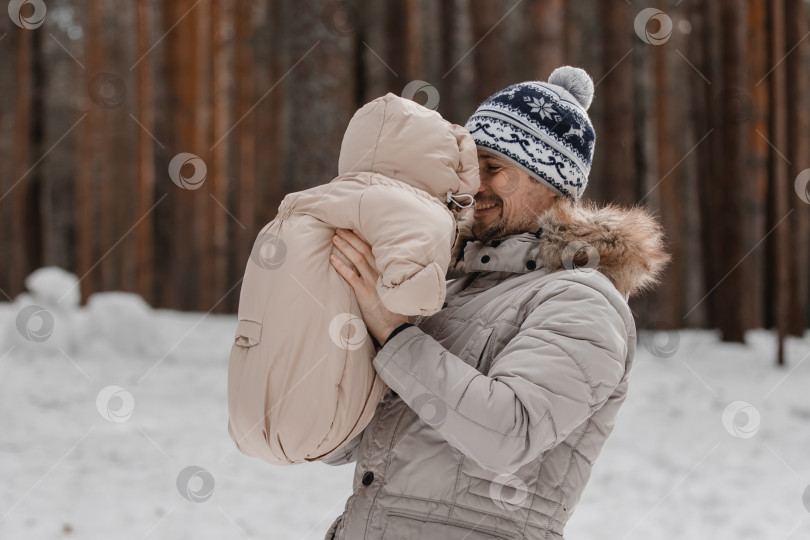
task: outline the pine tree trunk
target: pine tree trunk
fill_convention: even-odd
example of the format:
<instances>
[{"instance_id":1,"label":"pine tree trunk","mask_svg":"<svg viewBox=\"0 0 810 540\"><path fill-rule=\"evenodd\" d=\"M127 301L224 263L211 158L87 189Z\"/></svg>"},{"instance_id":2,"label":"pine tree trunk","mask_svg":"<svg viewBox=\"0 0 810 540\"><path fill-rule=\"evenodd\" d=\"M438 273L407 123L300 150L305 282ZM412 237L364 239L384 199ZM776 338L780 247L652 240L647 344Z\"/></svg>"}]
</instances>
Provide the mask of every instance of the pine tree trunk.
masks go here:
<instances>
[{"instance_id":1,"label":"pine tree trunk","mask_svg":"<svg viewBox=\"0 0 810 540\"><path fill-rule=\"evenodd\" d=\"M655 116L656 120L656 143L658 162L657 178L655 190L661 211L661 219L667 234L668 248L672 256L672 261L667 270L666 278L653 294L662 308L658 313L661 327L668 328L677 327L680 317L688 308L682 304L684 298L683 285L686 262L682 231L684 224L684 211L683 204L686 168L679 162L686 151L681 146L676 126L676 120L681 113L678 109L677 100L671 99L674 84L683 74L673 72L674 67L671 61L672 48L676 46L671 37L666 46L655 47L655 64L654 71L657 91Z\"/></svg>"},{"instance_id":2,"label":"pine tree trunk","mask_svg":"<svg viewBox=\"0 0 810 540\"><path fill-rule=\"evenodd\" d=\"M32 32L27 30L15 30L16 35L12 34L9 38L17 40L16 93L14 104L13 142L11 157L11 177L4 187L3 192L4 214L10 216L9 228L10 240L9 282L7 295L15 295L23 290L23 280L32 269L32 264L26 244L30 237L30 230L26 227L30 218L31 202L33 196L32 173L31 167L34 161L31 142L33 117L33 65L34 61L33 42L35 38Z\"/></svg>"},{"instance_id":3,"label":"pine tree trunk","mask_svg":"<svg viewBox=\"0 0 810 540\"><path fill-rule=\"evenodd\" d=\"M664 97L657 90L655 76L655 57L656 49L651 47L637 47L632 54L634 65L634 93L636 97L634 111L634 127L638 135L635 142L635 149L641 196L645 198L639 201L655 212L660 213L661 203L657 186L659 177L656 105L658 101ZM655 293L631 299L630 306L639 328L661 328L665 326L663 322L668 305L660 301L656 289ZM664 279L663 285L669 281L669 273ZM589 182L588 193L592 187Z\"/></svg>"},{"instance_id":4,"label":"pine tree trunk","mask_svg":"<svg viewBox=\"0 0 810 540\"><path fill-rule=\"evenodd\" d=\"M45 150L50 150L38 166L40 172L42 189L40 203L41 214L40 219L43 265L54 265L71 271L75 271L75 253L73 242L75 223L74 186L77 170L78 126L65 135L84 114L76 108L76 96L87 92L84 86L84 71L77 61L67 54L60 44L78 58L80 54L80 41L72 39L59 27L51 29L52 37L47 35L42 44L41 71L44 77L41 84L42 104L41 118L43 134L41 147ZM79 1L72 4L79 14L85 10L84 1ZM0 95L12 96L0 90Z\"/></svg>"},{"instance_id":5,"label":"pine tree trunk","mask_svg":"<svg viewBox=\"0 0 810 540\"><path fill-rule=\"evenodd\" d=\"M155 132L153 103L154 89L153 61L148 56L139 62L135 69L136 79L136 117L144 128L138 130L137 149L137 213L139 217L145 215L155 203L154 142L149 133ZM140 222L134 232L136 248L136 277L135 290L150 304L155 305L154 284L156 277L154 270L154 254L153 250L154 218L150 216ZM142 57L148 50L151 45L151 32L154 16L152 3L143 1L137 4L136 19L136 60Z\"/></svg>"},{"instance_id":6,"label":"pine tree trunk","mask_svg":"<svg viewBox=\"0 0 810 540\"><path fill-rule=\"evenodd\" d=\"M288 192L301 190L328 182L336 175L340 142L353 110L356 94L354 72L354 42L351 36L330 30L321 21L321 2L314 0L301 0L294 5L283 3L282 8L282 23L285 30L285 70L290 71L283 84L293 90L287 94L284 120L289 143L284 188Z\"/></svg>"},{"instance_id":7,"label":"pine tree trunk","mask_svg":"<svg viewBox=\"0 0 810 540\"><path fill-rule=\"evenodd\" d=\"M790 269L789 271L790 251L789 223L785 219L789 214L788 164L773 150L770 154L770 175L771 179L769 228L776 227L769 239L772 244L773 259L771 258L774 277L773 301L773 311L778 340L777 365L784 365L784 341L789 325ZM770 64L775 67L767 77L770 87L770 109L771 114L769 136L771 144L777 148L786 148L787 127L786 84L786 64L780 61L784 55L785 12L782 0L769 0L770 28Z\"/></svg>"},{"instance_id":8,"label":"pine tree trunk","mask_svg":"<svg viewBox=\"0 0 810 540\"><path fill-rule=\"evenodd\" d=\"M405 37L406 69L405 74L408 79L417 79L424 76L422 57L423 45L423 34L421 26L422 22L422 10L419 0L404 0L405 26Z\"/></svg>"},{"instance_id":9,"label":"pine tree trunk","mask_svg":"<svg viewBox=\"0 0 810 540\"><path fill-rule=\"evenodd\" d=\"M787 116L790 120L787 125L786 155L791 162L788 171L788 184L793 185L798 175L810 166L810 104L808 84L808 52L810 45L807 40L808 17L802 0L785 0L785 51L793 49L785 59ZM793 336L802 337L808 322L808 277L810 273L810 207L796 195L795 190L788 189L789 205L793 211L785 223L789 236L788 266L790 290L786 332Z\"/></svg>"},{"instance_id":10,"label":"pine tree trunk","mask_svg":"<svg viewBox=\"0 0 810 540\"><path fill-rule=\"evenodd\" d=\"M83 103L83 112L87 115L79 128L79 157L77 170L76 207L78 218L76 231L77 259L77 272L81 280L82 301L86 301L88 296L93 292L101 290L102 284L97 264L103 252L99 248L101 222L98 207L101 178L101 168L100 163L105 156L104 135L102 131L103 111L89 96ZM84 27L86 37L85 74L84 88L89 88L95 76L102 71L102 11L101 0L87 0L87 23Z\"/></svg>"},{"instance_id":11,"label":"pine tree trunk","mask_svg":"<svg viewBox=\"0 0 810 540\"><path fill-rule=\"evenodd\" d=\"M137 259L137 240L135 232L132 228L142 216L134 202L138 200L139 190L138 164L136 151L141 129L131 120L137 111L135 94L137 84L135 71L124 68L136 62L138 56L135 49L137 20L137 6L133 3L107 2L107 32L108 30L109 71L120 81L121 93L117 95L113 107L105 112L106 121L105 132L110 140L111 151L106 161L109 175L104 182L109 184L111 196L108 211L111 215L113 236L110 243L104 249L110 262L107 290L136 291ZM149 214L143 220L151 220L153 216ZM129 201L125 206L120 201Z\"/></svg>"},{"instance_id":12,"label":"pine tree trunk","mask_svg":"<svg viewBox=\"0 0 810 540\"><path fill-rule=\"evenodd\" d=\"M535 80L546 81L553 70L563 64L563 51L565 43L563 31L565 18L564 9L564 4L562 0L531 0L528 5L528 15L529 27L527 46L529 57L528 67L524 64L523 69L529 73L530 78Z\"/></svg>"},{"instance_id":13,"label":"pine tree trunk","mask_svg":"<svg viewBox=\"0 0 810 540\"><path fill-rule=\"evenodd\" d=\"M230 195L230 208L235 208L235 213L241 225L232 223L229 229L231 250L229 254L230 262L228 284L236 282L242 274L248 259L253 240L258 232L255 217L257 175L256 144L257 114L262 110L257 107L249 112L256 102L256 79L253 68L256 63L253 43L257 21L254 4L251 0L236 0L235 29L236 54L235 105L235 120L242 119L237 132L234 135L236 142L236 160L232 168L235 172L234 182L229 183ZM234 311L238 305L238 294L232 294L225 304L228 311Z\"/></svg>"},{"instance_id":14,"label":"pine tree trunk","mask_svg":"<svg viewBox=\"0 0 810 540\"><path fill-rule=\"evenodd\" d=\"M709 181L716 178L721 164L715 158L718 144L714 119L715 110L714 89L717 83L719 59L715 36L719 30L717 3L696 3L689 4L688 18L691 22L694 38L689 41L688 57L695 66L712 84L708 84L700 77L691 77L692 127L692 139L696 142L703 139L703 143L695 147L694 158L701 175L698 203L702 220L700 243L703 265L702 288L704 292L699 301L689 308L683 317L701 316L709 327L716 327L722 314L716 308L715 298L710 291L722 277L720 270L721 260L716 247L722 240L721 230L723 193L717 181Z\"/></svg>"},{"instance_id":15,"label":"pine tree trunk","mask_svg":"<svg viewBox=\"0 0 810 540\"><path fill-rule=\"evenodd\" d=\"M441 77L441 98L439 110L448 120L464 125L469 116L481 101L479 97L483 92L479 93L473 62L468 58L461 60L472 45L472 25L469 2L462 0L441 0L441 61L440 65Z\"/></svg>"},{"instance_id":16,"label":"pine tree trunk","mask_svg":"<svg viewBox=\"0 0 810 540\"><path fill-rule=\"evenodd\" d=\"M259 229L275 217L280 202L287 193L285 176L288 160L289 134L285 112L288 106L287 99L287 84L281 80L287 70L285 44L283 33L286 22L282 17L282 3L273 1L269 6L263 7L262 26L257 30L256 37L263 45L256 48L258 69L256 69L257 93L266 96L254 111L257 124L257 143L259 150L256 154L258 183L255 188L258 194L254 212L256 228L251 236L249 250ZM245 258L241 265L240 273L244 271Z\"/></svg>"},{"instance_id":17,"label":"pine tree trunk","mask_svg":"<svg viewBox=\"0 0 810 540\"><path fill-rule=\"evenodd\" d=\"M693 102L683 97L689 95L691 83L699 84L706 88L710 86L700 73L696 72L688 57L689 47L694 37L691 33L675 30L667 44L667 60L670 72L669 86L658 93L666 96L671 105L669 117L669 132L673 147L669 167L663 169L665 174L670 173L676 180L676 199L673 203L680 213L680 222L674 225L664 224L668 231L675 228L677 236L678 261L673 260L672 272L678 277L672 278L673 284L669 289L665 283L651 295L668 315L664 319L669 327L702 327L705 323L705 311L696 310L687 317L683 316L698 303L705 293L702 284L704 261L698 240L702 235L702 219L699 202L700 192L705 181L699 169L693 147L707 143L695 133L691 125ZM676 21L688 19L687 6L681 4L668 11ZM661 299L658 292L672 295L667 299ZM671 311L667 306L669 302L678 308ZM676 249L674 240L672 250Z\"/></svg>"},{"instance_id":18,"label":"pine tree trunk","mask_svg":"<svg viewBox=\"0 0 810 540\"><path fill-rule=\"evenodd\" d=\"M742 285L750 282L751 270L751 259L747 254L756 241L749 241L748 226L743 214L743 197L749 193L749 171L744 165L747 144L747 134L744 118L739 114L737 102L747 99L742 89L747 85L746 58L746 9L743 0L723 0L720 5L721 49L721 68L718 81L719 92L714 97L717 107L715 140L718 152L714 157L721 165L718 171L718 185L722 186L722 242L715 247L720 255L719 278L713 292L719 312L723 314L718 322L724 340L743 342L746 330L752 327L750 318L754 305L751 292Z\"/></svg>"},{"instance_id":19,"label":"pine tree trunk","mask_svg":"<svg viewBox=\"0 0 810 540\"><path fill-rule=\"evenodd\" d=\"M602 124L610 127L610 135L600 137L597 143L603 165L602 172L604 196L607 200L628 205L633 204L637 199L635 160L635 136L633 122L633 60L628 57L632 54L634 34L628 30L628 21L633 21L633 14L629 5L623 0L605 0L599 3L604 29L604 33L602 42L604 54L602 65L602 78L598 88L603 103L602 114Z\"/></svg>"},{"instance_id":20,"label":"pine tree trunk","mask_svg":"<svg viewBox=\"0 0 810 540\"><path fill-rule=\"evenodd\" d=\"M563 23L564 27L563 36L564 43L563 47L564 55L564 63L576 66L582 66L586 65L583 61L583 40L582 36L585 31L582 27L583 12L589 8L591 0L586 1L572 2L563 2Z\"/></svg>"},{"instance_id":21,"label":"pine tree trunk","mask_svg":"<svg viewBox=\"0 0 810 540\"><path fill-rule=\"evenodd\" d=\"M744 224L747 235L746 250L751 250L766 234L767 201L769 177L768 163L769 147L766 139L768 132L768 84L760 80L770 67L768 56L767 13L767 0L750 0L748 6L747 55L748 59L748 102L741 105L751 107L746 115L751 117L746 123L748 150L744 159L744 167L748 170L750 186L743 194L743 203L745 210ZM747 286L751 299L751 323L753 327L767 327L765 299L765 268L769 264L766 247L761 245L749 255L751 272Z\"/></svg>"},{"instance_id":22,"label":"pine tree trunk","mask_svg":"<svg viewBox=\"0 0 810 540\"><path fill-rule=\"evenodd\" d=\"M201 275L201 285L206 294L204 298L204 309L214 309L218 312L223 312L224 306L220 299L230 287L226 282L228 267L228 229L231 223L238 226L227 213L228 197L228 187L230 183L228 164L231 158L231 149L241 133L250 127L240 124L236 127L223 139L217 145L216 141L231 128L234 122L231 112L233 78L231 68L234 62L233 47L233 13L234 7L233 0L219 0L212 3L213 35L213 94L212 105L213 113L212 126L213 130L210 175L206 185L208 192L207 211L207 241L203 245L208 246L207 257L208 264L204 265Z\"/></svg>"},{"instance_id":23,"label":"pine tree trunk","mask_svg":"<svg viewBox=\"0 0 810 540\"><path fill-rule=\"evenodd\" d=\"M492 2L485 0L471 2L470 13L472 25L472 41L479 44L461 63L472 61L474 72L474 97L478 104L494 93L506 87L510 82L507 77L506 64L509 52L506 47L504 33L509 31L504 22L497 24L506 11L505 7L497 2Z\"/></svg>"},{"instance_id":24,"label":"pine tree trunk","mask_svg":"<svg viewBox=\"0 0 810 540\"><path fill-rule=\"evenodd\" d=\"M0 56L10 59L6 69L15 75L11 77L0 77L0 94L6 98L0 101L0 123L5 126L11 126L11 135L0 136L0 160L8 165L0 168L0 247L7 256L6 264L0 265L0 301L9 301L22 289L21 272L18 267L21 261L15 247L12 211L16 200L14 196L14 185L17 180L15 174L21 167L15 162L20 158L16 132L19 122L17 105L21 84L25 80L21 75L21 60L28 70L28 60L24 60L23 47L27 49L30 45L17 35L11 19L7 17L0 17L0 36L4 36L0 41Z\"/></svg>"}]
</instances>

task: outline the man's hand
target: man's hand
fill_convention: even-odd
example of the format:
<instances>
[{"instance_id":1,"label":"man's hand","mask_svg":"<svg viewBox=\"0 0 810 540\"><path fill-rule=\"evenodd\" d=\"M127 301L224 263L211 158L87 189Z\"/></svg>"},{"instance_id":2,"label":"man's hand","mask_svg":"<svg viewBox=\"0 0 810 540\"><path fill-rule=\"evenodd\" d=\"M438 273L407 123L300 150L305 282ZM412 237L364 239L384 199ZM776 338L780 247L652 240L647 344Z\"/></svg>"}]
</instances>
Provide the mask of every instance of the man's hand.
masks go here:
<instances>
[{"instance_id":1,"label":"man's hand","mask_svg":"<svg viewBox=\"0 0 810 540\"><path fill-rule=\"evenodd\" d=\"M370 333L380 345L384 344L391 332L401 324L409 321L407 316L391 312L384 306L376 289L376 285L379 275L377 271L374 257L370 246L351 231L344 229L337 229L333 241L338 250L350 261L354 264L356 270L348 267L340 258L334 255L330 255L330 262L337 271L349 284L354 290L361 312L362 317Z\"/></svg>"}]
</instances>

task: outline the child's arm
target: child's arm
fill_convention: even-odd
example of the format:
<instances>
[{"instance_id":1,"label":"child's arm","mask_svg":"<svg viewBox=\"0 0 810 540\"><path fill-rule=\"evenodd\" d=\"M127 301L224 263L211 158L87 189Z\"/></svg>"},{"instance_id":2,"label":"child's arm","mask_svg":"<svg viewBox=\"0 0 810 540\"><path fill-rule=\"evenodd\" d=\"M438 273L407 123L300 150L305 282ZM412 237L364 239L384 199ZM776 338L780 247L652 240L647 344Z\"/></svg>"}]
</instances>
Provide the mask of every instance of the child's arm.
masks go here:
<instances>
[{"instance_id":1,"label":"child's arm","mask_svg":"<svg viewBox=\"0 0 810 540\"><path fill-rule=\"evenodd\" d=\"M398 186L381 184L369 186L363 194L359 202L358 232L371 246L380 274L377 289L383 303L390 311L406 315L430 315L440 310L445 299L445 276L449 263L451 247L456 233L456 222L448 210L432 201Z\"/></svg>"}]
</instances>

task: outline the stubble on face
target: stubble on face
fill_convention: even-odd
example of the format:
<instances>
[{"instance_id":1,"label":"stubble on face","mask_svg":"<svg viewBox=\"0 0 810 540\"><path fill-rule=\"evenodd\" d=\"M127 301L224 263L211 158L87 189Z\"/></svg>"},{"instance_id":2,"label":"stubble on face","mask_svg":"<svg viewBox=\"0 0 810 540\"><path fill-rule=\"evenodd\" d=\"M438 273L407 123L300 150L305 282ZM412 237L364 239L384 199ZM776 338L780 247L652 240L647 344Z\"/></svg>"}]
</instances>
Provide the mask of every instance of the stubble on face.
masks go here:
<instances>
[{"instance_id":1,"label":"stubble on face","mask_svg":"<svg viewBox=\"0 0 810 540\"><path fill-rule=\"evenodd\" d=\"M472 232L476 239L484 243L494 239L525 232L534 232L537 227L536 225L538 216L532 213L527 212L520 216L516 219L510 220L505 219L503 215L503 207L498 208L499 214L494 221L490 220L483 222L475 219L473 223Z\"/></svg>"},{"instance_id":2,"label":"stubble on face","mask_svg":"<svg viewBox=\"0 0 810 540\"><path fill-rule=\"evenodd\" d=\"M525 232L535 232L539 215L553 204L557 196L549 189L531 178L526 172L502 158L480 151L479 156L479 164L482 190L475 196L475 207L479 209L493 203L495 208L480 215L474 215L472 233L478 241L487 242L494 239Z\"/></svg>"}]
</instances>

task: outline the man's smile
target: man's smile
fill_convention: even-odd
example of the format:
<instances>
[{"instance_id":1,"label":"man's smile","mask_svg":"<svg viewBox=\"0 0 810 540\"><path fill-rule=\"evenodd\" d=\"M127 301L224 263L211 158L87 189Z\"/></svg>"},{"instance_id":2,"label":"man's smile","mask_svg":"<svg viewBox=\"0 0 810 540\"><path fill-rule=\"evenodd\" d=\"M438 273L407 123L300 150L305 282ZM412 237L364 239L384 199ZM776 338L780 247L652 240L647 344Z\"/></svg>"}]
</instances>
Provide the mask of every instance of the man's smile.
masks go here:
<instances>
[{"instance_id":1,"label":"man's smile","mask_svg":"<svg viewBox=\"0 0 810 540\"><path fill-rule=\"evenodd\" d=\"M474 216L477 217L494 214L494 210L496 210L501 207L500 201L494 200L494 197L488 197L487 199L481 200L475 200L474 211Z\"/></svg>"},{"instance_id":2,"label":"man's smile","mask_svg":"<svg viewBox=\"0 0 810 540\"><path fill-rule=\"evenodd\" d=\"M499 205L494 204L490 203L491 204L479 205L475 206L474 216L482 216L491 213L499 208Z\"/></svg>"}]
</instances>

